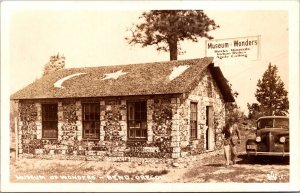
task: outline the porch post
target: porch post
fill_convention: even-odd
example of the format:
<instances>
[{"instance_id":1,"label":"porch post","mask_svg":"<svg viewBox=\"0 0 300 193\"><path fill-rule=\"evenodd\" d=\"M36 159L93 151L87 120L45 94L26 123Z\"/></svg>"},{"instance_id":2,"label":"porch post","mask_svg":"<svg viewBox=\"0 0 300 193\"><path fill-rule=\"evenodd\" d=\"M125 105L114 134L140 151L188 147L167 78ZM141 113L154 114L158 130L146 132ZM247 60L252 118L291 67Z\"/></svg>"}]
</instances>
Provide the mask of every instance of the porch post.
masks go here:
<instances>
[{"instance_id":1,"label":"porch post","mask_svg":"<svg viewBox=\"0 0 300 193\"><path fill-rule=\"evenodd\" d=\"M19 153L18 148L19 141L18 138L18 118L16 117L14 118L15 128L15 151L16 155L15 156L16 160L18 160L18 151Z\"/></svg>"},{"instance_id":2,"label":"porch post","mask_svg":"<svg viewBox=\"0 0 300 193\"><path fill-rule=\"evenodd\" d=\"M147 139L149 143L153 142L153 119L152 117L154 112L153 110L154 100L152 99L148 99L147 102Z\"/></svg>"},{"instance_id":3,"label":"porch post","mask_svg":"<svg viewBox=\"0 0 300 193\"><path fill-rule=\"evenodd\" d=\"M15 101L16 106L17 110L17 114L14 118L14 122L15 126L14 130L15 134L15 155L16 153L15 157L16 161L18 161L19 155L19 131L18 127L19 127L18 121L19 113L19 102L17 101Z\"/></svg>"}]
</instances>

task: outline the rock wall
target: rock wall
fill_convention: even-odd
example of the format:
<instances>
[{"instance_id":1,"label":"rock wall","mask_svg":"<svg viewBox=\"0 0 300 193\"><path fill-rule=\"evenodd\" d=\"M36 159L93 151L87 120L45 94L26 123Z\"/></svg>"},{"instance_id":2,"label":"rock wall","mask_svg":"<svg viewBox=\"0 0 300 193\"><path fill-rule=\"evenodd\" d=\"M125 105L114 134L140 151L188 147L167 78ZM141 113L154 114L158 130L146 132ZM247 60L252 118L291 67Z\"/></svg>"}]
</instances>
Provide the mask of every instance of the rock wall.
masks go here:
<instances>
[{"instance_id":1,"label":"rock wall","mask_svg":"<svg viewBox=\"0 0 300 193\"><path fill-rule=\"evenodd\" d=\"M41 103L37 102L25 103L19 103L19 112L20 113L19 120L19 153L38 154L46 154L53 155L58 154L67 155L77 155L78 150L80 147L80 141L82 137L81 110L81 103L73 101L75 102L68 102L66 103L58 102L58 135L57 139L50 139L42 138L42 108Z\"/></svg>"},{"instance_id":2,"label":"rock wall","mask_svg":"<svg viewBox=\"0 0 300 193\"><path fill-rule=\"evenodd\" d=\"M172 119L172 115L171 98L167 97L157 98L159 97L147 100L147 128L148 126L147 132L148 138L147 136L147 141L138 142L134 141L127 141L126 145L127 147L125 154L125 156L129 157L160 158L171 158L173 149L171 146L171 141Z\"/></svg>"},{"instance_id":3,"label":"rock wall","mask_svg":"<svg viewBox=\"0 0 300 193\"><path fill-rule=\"evenodd\" d=\"M81 103L78 101L79 102L73 101L69 102L58 102L58 142L59 140L62 145L74 146L75 142L81 139L82 137L82 124L81 122L82 118L81 109Z\"/></svg>"},{"instance_id":4,"label":"rock wall","mask_svg":"<svg viewBox=\"0 0 300 193\"><path fill-rule=\"evenodd\" d=\"M37 139L40 134L38 133L40 132L38 128L36 123L38 122L37 106L33 103L20 103L18 109L19 107L19 114L18 135L18 143L19 153L26 153L33 154L35 153L35 149L40 146L39 142L41 142Z\"/></svg>"},{"instance_id":5,"label":"rock wall","mask_svg":"<svg viewBox=\"0 0 300 193\"><path fill-rule=\"evenodd\" d=\"M220 149L222 146L222 137L221 130L224 125L225 121L225 107L223 98L221 93L211 75L209 71L205 70L203 73L202 79L195 89L190 92L184 101L179 107L180 115L180 138L181 156L184 157L190 155L200 154L207 150L206 143L207 138L205 133L209 132L207 124L206 110L207 106L212 107L213 111L213 128L211 129L209 134L211 139L211 143L213 143L213 149ZM190 139L190 106L191 102L197 102L197 139Z\"/></svg>"},{"instance_id":6,"label":"rock wall","mask_svg":"<svg viewBox=\"0 0 300 193\"><path fill-rule=\"evenodd\" d=\"M126 148L127 132L127 113L126 100L122 100L118 99L119 100L106 100L108 101L101 100L100 103L100 140L94 149L105 151L101 153L105 156L114 157L124 157L124 152Z\"/></svg>"},{"instance_id":7,"label":"rock wall","mask_svg":"<svg viewBox=\"0 0 300 193\"><path fill-rule=\"evenodd\" d=\"M69 159L76 159L82 155L85 159L104 160L128 160L134 157L139 158L168 158L180 156L179 145L179 135L173 126L179 127L178 121L177 110L177 99L166 96L142 98L147 101L147 140L141 141L131 141L127 139L127 102L128 98L116 99L93 99L100 104L100 139L96 140L89 140L83 139L82 112L82 108L81 101L69 100L52 101L58 104L58 135L57 139L46 139L42 138L42 103L46 101L32 101L28 102L24 101L20 102L19 109L20 114L19 119L19 153L25 155L30 154L41 157L55 157L59 156Z\"/></svg>"}]
</instances>

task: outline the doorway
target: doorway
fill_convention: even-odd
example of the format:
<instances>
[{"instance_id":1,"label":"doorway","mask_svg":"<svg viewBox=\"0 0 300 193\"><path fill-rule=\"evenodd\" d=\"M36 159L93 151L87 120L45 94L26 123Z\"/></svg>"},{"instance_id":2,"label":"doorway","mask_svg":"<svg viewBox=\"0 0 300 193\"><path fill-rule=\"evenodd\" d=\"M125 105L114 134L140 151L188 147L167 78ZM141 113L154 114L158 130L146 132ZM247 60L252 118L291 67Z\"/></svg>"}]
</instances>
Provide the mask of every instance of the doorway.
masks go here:
<instances>
[{"instance_id":1,"label":"doorway","mask_svg":"<svg viewBox=\"0 0 300 193\"><path fill-rule=\"evenodd\" d=\"M206 124L207 128L205 137L206 141L206 150L212 150L214 149L214 145L213 128L213 124L214 126L213 119L213 107L211 106L206 106Z\"/></svg>"}]
</instances>

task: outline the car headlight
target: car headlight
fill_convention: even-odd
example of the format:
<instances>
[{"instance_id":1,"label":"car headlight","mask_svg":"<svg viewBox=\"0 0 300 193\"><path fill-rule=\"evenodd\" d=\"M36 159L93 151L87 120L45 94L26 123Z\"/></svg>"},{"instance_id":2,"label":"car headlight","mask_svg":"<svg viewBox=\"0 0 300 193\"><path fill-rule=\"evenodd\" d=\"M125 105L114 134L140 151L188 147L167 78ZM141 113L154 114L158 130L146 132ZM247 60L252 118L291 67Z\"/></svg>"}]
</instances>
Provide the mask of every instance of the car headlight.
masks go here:
<instances>
[{"instance_id":1,"label":"car headlight","mask_svg":"<svg viewBox=\"0 0 300 193\"><path fill-rule=\"evenodd\" d=\"M280 137L279 141L282 143L284 143L286 139L285 137Z\"/></svg>"},{"instance_id":2,"label":"car headlight","mask_svg":"<svg viewBox=\"0 0 300 193\"><path fill-rule=\"evenodd\" d=\"M261 137L259 136L256 137L256 142L261 142Z\"/></svg>"}]
</instances>

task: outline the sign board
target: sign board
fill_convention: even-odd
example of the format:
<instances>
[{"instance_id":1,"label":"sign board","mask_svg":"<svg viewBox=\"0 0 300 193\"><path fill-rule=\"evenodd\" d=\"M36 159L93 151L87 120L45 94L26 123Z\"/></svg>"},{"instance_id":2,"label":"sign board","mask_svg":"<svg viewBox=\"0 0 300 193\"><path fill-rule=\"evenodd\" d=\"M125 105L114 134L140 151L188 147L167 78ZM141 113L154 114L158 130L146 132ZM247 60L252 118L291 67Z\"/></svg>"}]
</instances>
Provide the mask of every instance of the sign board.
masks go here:
<instances>
[{"instance_id":1,"label":"sign board","mask_svg":"<svg viewBox=\"0 0 300 193\"><path fill-rule=\"evenodd\" d=\"M206 40L206 56L209 57L214 57L214 58L222 60L227 59L241 59L256 60L260 59L260 45L261 43L260 36L250 36L248 37L233 38L225 39L220 39Z\"/></svg>"}]
</instances>

